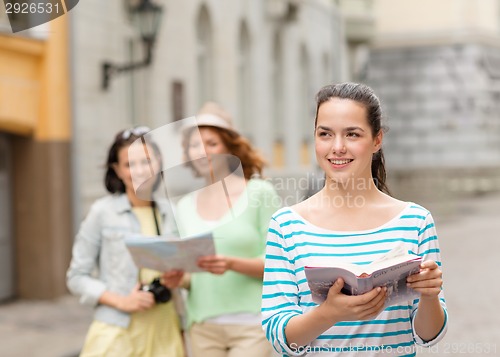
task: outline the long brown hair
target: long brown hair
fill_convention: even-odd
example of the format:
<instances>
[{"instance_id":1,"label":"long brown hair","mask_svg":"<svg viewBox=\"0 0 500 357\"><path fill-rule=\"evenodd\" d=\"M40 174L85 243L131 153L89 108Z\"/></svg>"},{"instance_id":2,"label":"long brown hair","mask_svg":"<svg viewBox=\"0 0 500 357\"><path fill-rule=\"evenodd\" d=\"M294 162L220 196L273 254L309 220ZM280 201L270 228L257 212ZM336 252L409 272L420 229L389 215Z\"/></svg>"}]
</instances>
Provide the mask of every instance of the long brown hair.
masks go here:
<instances>
[{"instance_id":1,"label":"long brown hair","mask_svg":"<svg viewBox=\"0 0 500 357\"><path fill-rule=\"evenodd\" d=\"M316 106L315 129L316 127L319 108L323 103L333 98L348 99L356 102L364 106L367 112L367 120L371 128L372 134L374 137L381 131L387 131L387 127L382 126L382 111L380 101L371 88L363 84L353 83L346 83L334 84L328 85L320 89L316 96ZM383 192L390 194L389 190L386 183L386 177L385 160L382 148L379 151L373 154L371 167L372 177L377 188Z\"/></svg>"},{"instance_id":2,"label":"long brown hair","mask_svg":"<svg viewBox=\"0 0 500 357\"><path fill-rule=\"evenodd\" d=\"M258 151L251 145L250 141L236 132L213 126L199 126L198 128L207 127L217 132L221 138L224 144L228 149L231 154L239 158L241 162L245 179L248 180L254 175L262 176L262 170L266 163L265 161ZM189 140L193 129L186 131L183 138L183 144L184 156L186 159L186 165L187 165L197 172L190 160L188 153L189 145Z\"/></svg>"}]
</instances>

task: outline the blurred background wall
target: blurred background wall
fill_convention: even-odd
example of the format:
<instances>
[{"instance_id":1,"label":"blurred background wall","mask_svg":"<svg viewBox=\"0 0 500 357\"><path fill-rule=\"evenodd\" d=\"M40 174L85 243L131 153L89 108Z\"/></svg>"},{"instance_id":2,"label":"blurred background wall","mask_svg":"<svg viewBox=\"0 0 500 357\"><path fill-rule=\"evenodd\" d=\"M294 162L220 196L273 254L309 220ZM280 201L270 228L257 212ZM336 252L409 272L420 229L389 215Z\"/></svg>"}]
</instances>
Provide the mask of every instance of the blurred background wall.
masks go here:
<instances>
[{"instance_id":1,"label":"blurred background wall","mask_svg":"<svg viewBox=\"0 0 500 357\"><path fill-rule=\"evenodd\" d=\"M397 196L407 199L417 198L445 213L453 210L455 198L472 193L487 193L500 188L500 2L496 0L477 1L459 0L434 1L430 0L378 0L374 2L375 35L370 47L370 54L354 79L369 83L378 94L386 109L387 123L390 128L385 145L392 187Z\"/></svg>"},{"instance_id":2,"label":"blurred background wall","mask_svg":"<svg viewBox=\"0 0 500 357\"><path fill-rule=\"evenodd\" d=\"M500 27L500 0L157 0L163 11L150 66L112 75L107 89L103 89L103 63L122 65L143 61L144 47L130 10L139 0L86 0L80 2L69 14L36 28L12 34L2 8L0 20L0 297L51 298L66 293L64 279L74 235L92 202L105 193L103 182L105 155L116 131L136 125L147 125L154 129L182 118L192 116L206 99L218 101L232 114L237 127L261 150L270 164L265 173L275 183L286 204L293 204L318 187L309 188L317 179L313 144L314 94L325 84L350 80L364 82L373 87L382 101L389 128L384 146L392 191L397 197L422 203L435 212L452 213L454 197L500 191Z\"/></svg>"},{"instance_id":3,"label":"blurred background wall","mask_svg":"<svg viewBox=\"0 0 500 357\"><path fill-rule=\"evenodd\" d=\"M314 159L311 144L314 110L313 96L320 86L341 79L341 67L344 52L340 12L335 2L323 0L302 1L264 0L163 1L164 11L154 51L154 60L150 67L113 77L108 91L101 90L100 73L102 61L110 60L118 64L141 60L143 53L140 40L127 13L127 1L112 1L86 0L73 15L74 63L74 128L79 134L75 139L75 175L79 181L77 196L83 199L81 209L77 208L77 221L92 201L103 193L102 170L97 169L104 164L106 145L118 129L140 124L156 128L182 118L193 116L206 100L217 101L232 114L235 124L265 155L272 169L267 174L299 177L312 168Z\"/></svg>"}]
</instances>

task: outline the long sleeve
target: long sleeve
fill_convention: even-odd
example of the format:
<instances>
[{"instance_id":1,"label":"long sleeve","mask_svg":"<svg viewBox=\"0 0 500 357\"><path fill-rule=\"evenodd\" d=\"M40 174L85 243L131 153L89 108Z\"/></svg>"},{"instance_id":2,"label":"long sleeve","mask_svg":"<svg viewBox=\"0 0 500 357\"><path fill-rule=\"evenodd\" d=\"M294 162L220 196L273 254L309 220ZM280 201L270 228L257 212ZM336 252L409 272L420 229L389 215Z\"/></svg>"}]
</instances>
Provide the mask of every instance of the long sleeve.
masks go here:
<instances>
[{"instance_id":1,"label":"long sleeve","mask_svg":"<svg viewBox=\"0 0 500 357\"><path fill-rule=\"evenodd\" d=\"M284 245L285 241L278 223L275 219L272 219L269 227L268 234L266 252L266 259L263 284L262 307L262 325L267 338L272 344L274 348L278 353L296 356L300 355L287 345L285 333L285 329L290 319L295 316L302 314L302 310L299 306L300 297L297 279L293 264L293 259L288 252Z\"/></svg>"},{"instance_id":2,"label":"long sleeve","mask_svg":"<svg viewBox=\"0 0 500 357\"><path fill-rule=\"evenodd\" d=\"M99 298L106 289L105 283L91 276L96 267L101 247L101 217L98 204L94 204L86 218L82 223L73 245L72 260L69 268L67 272L67 285L69 289L73 294L81 296L80 303L93 306L97 305Z\"/></svg>"},{"instance_id":3,"label":"long sleeve","mask_svg":"<svg viewBox=\"0 0 500 357\"><path fill-rule=\"evenodd\" d=\"M428 213L423 221L423 224L420 229L418 234L419 238L418 249L416 253L422 257L424 261L430 260L434 260L442 270L442 264L436 229L432 215ZM423 346L432 346L441 340L444 336L446 334L448 318L447 309L443 291L442 289L438 296L445 315L445 319L443 327L437 336L432 341L424 341L416 333L413 321L418 309L419 299L414 299L411 314L411 318L413 334L414 339L417 344Z\"/></svg>"}]
</instances>

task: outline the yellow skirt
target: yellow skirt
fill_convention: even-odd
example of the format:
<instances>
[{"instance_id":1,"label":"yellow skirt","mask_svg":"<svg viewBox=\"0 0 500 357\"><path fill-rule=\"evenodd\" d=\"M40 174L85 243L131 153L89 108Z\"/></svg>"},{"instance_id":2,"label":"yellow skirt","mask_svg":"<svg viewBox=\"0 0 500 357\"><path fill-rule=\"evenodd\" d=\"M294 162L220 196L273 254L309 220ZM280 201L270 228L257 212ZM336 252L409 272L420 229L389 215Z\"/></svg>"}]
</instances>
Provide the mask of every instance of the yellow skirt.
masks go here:
<instances>
[{"instance_id":1,"label":"yellow skirt","mask_svg":"<svg viewBox=\"0 0 500 357\"><path fill-rule=\"evenodd\" d=\"M131 314L131 321L127 329L99 321L93 321L89 329L80 357L185 357L179 318L172 300L167 303L157 304L148 310ZM158 273L148 269L141 269L141 281L150 281Z\"/></svg>"},{"instance_id":2,"label":"yellow skirt","mask_svg":"<svg viewBox=\"0 0 500 357\"><path fill-rule=\"evenodd\" d=\"M91 325L83 348L79 357L183 357L184 353L179 321L172 302L155 305L152 309L142 312L135 313L131 315L131 322L128 328L124 328L98 321L94 321Z\"/></svg>"}]
</instances>

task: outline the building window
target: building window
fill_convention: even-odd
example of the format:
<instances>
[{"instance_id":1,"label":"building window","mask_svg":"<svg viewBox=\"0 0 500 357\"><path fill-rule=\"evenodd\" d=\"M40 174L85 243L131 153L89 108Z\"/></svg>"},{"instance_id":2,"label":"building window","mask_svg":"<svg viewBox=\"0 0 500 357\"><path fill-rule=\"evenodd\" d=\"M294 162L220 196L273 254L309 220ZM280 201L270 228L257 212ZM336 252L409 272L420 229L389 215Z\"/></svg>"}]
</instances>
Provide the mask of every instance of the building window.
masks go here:
<instances>
[{"instance_id":1,"label":"building window","mask_svg":"<svg viewBox=\"0 0 500 357\"><path fill-rule=\"evenodd\" d=\"M209 12L208 11L205 5L203 5L200 10L197 20L197 68L198 80L196 84L198 88L197 98L198 104L199 108L205 101L213 99L214 78L213 77L213 47L212 30Z\"/></svg>"},{"instance_id":2,"label":"building window","mask_svg":"<svg viewBox=\"0 0 500 357\"><path fill-rule=\"evenodd\" d=\"M128 104L129 107L127 111L129 115L128 122L133 125L137 125L137 119L140 118L138 107L138 96L141 91L137 89L138 85L138 75L136 71L132 71L128 77L128 98L123 102ZM127 60L130 64L136 61L137 54L136 41L133 39L127 39L127 43L126 43L128 51Z\"/></svg>"},{"instance_id":3,"label":"building window","mask_svg":"<svg viewBox=\"0 0 500 357\"><path fill-rule=\"evenodd\" d=\"M284 89L283 82L283 66L282 43L280 32L276 32L273 42L273 58L272 79L273 99L274 97L273 106L273 119L272 117L273 125L274 150L273 161L274 167L280 167L284 166L284 157L283 159L284 152L283 148L284 142L283 134L284 128L283 93Z\"/></svg>"},{"instance_id":4,"label":"building window","mask_svg":"<svg viewBox=\"0 0 500 357\"><path fill-rule=\"evenodd\" d=\"M242 22L240 29L238 61L238 97L239 115L242 124L241 128L243 132L249 139L253 139L252 112L251 108L252 92L251 69L251 45L249 32L245 22Z\"/></svg>"},{"instance_id":5,"label":"building window","mask_svg":"<svg viewBox=\"0 0 500 357\"><path fill-rule=\"evenodd\" d=\"M326 78L326 83L324 83L325 85L330 84L333 82L332 69L332 65L331 65L329 56L326 52L325 54L324 52L322 62L323 60L323 78Z\"/></svg>"},{"instance_id":6,"label":"building window","mask_svg":"<svg viewBox=\"0 0 500 357\"><path fill-rule=\"evenodd\" d=\"M172 117L173 121L177 121L184 118L184 85L182 81L173 81L171 87L171 91L172 95L171 99Z\"/></svg>"},{"instance_id":7,"label":"building window","mask_svg":"<svg viewBox=\"0 0 500 357\"><path fill-rule=\"evenodd\" d=\"M312 75L309 56L306 46L302 44L300 51L300 73L301 77L300 86L300 96L301 100L299 121L300 119L301 145L301 157L300 161L301 165L307 166L310 165L311 160L311 156L309 153L309 143L312 142L313 130L312 131L315 112L312 83Z\"/></svg>"}]
</instances>

